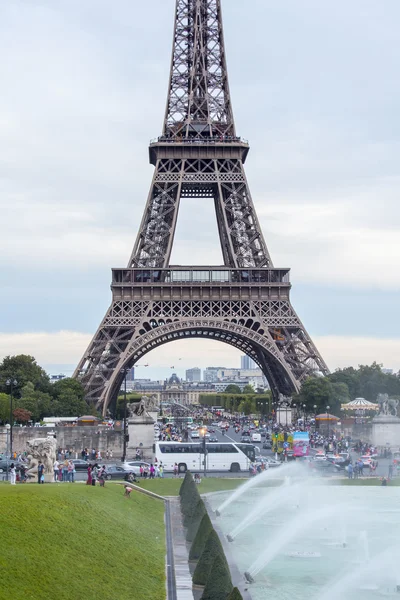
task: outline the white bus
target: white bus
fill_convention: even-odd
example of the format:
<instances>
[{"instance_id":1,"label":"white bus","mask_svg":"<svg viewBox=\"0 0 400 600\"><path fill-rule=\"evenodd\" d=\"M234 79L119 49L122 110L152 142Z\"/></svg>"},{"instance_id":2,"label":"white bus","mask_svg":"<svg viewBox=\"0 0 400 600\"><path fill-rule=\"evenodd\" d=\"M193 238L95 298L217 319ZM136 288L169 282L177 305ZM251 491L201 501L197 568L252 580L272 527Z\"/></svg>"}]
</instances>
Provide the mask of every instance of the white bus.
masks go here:
<instances>
[{"instance_id":1,"label":"white bus","mask_svg":"<svg viewBox=\"0 0 400 600\"><path fill-rule=\"evenodd\" d=\"M206 442L206 471L228 471L233 472L246 471L249 469L250 463L255 461L255 448L252 444L230 443L210 443ZM165 472L169 472L173 471L175 462L178 466L179 473L184 473L188 470L193 471L204 471L204 462L203 443L198 443L162 442L156 443L156 457L159 465L162 462Z\"/></svg>"}]
</instances>

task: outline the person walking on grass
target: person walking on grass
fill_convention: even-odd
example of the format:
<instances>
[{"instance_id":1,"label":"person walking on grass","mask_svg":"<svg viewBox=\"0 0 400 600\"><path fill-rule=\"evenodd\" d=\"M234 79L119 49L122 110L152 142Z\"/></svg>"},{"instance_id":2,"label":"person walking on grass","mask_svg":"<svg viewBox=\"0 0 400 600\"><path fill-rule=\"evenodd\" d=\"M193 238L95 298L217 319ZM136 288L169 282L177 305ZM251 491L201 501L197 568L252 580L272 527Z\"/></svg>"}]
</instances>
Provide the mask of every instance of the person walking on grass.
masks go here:
<instances>
[{"instance_id":1,"label":"person walking on grass","mask_svg":"<svg viewBox=\"0 0 400 600\"><path fill-rule=\"evenodd\" d=\"M54 481L55 482L59 481L58 480L59 472L59 464L60 464L58 460L56 459L53 465Z\"/></svg>"},{"instance_id":2,"label":"person walking on grass","mask_svg":"<svg viewBox=\"0 0 400 600\"><path fill-rule=\"evenodd\" d=\"M11 485L16 485L16 470L14 464L15 463L11 463L10 468L10 481Z\"/></svg>"}]
</instances>

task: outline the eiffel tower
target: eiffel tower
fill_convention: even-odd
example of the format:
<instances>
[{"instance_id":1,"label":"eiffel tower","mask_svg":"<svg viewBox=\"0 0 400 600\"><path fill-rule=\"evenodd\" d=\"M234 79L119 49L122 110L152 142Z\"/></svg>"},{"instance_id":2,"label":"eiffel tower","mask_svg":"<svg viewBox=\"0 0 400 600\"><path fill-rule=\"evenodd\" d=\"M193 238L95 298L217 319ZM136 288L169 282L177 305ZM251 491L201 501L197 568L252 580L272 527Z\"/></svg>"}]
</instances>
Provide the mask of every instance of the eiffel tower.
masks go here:
<instances>
[{"instance_id":1,"label":"eiffel tower","mask_svg":"<svg viewBox=\"0 0 400 600\"><path fill-rule=\"evenodd\" d=\"M194 338L217 340L232 345L251 357L262 370L268 380L275 398L291 395L299 390L302 382L311 375L328 373L328 369L291 305L289 268L274 268L260 227L243 167L249 151L249 144L236 134L228 80L220 0L176 0L174 40L167 104L162 134L149 148L150 163L156 167L136 242L127 267L112 270L112 303L75 372L85 387L87 400L105 413L121 387L126 369L131 367L150 351L169 342ZM224 266L170 266L170 260L180 201L186 198L199 198L199 211L203 200L211 197L214 201Z\"/></svg>"}]
</instances>

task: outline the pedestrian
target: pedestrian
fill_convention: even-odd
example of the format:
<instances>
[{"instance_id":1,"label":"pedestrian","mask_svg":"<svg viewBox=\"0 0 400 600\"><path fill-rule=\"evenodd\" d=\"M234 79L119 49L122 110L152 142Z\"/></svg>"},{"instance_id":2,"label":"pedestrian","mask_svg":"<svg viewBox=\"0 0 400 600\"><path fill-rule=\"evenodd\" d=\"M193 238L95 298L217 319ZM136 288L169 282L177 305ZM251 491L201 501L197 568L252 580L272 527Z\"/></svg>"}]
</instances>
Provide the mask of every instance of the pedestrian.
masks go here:
<instances>
[{"instance_id":1,"label":"pedestrian","mask_svg":"<svg viewBox=\"0 0 400 600\"><path fill-rule=\"evenodd\" d=\"M112 450L109 451L109 457L111 461L113 457L113 455Z\"/></svg>"},{"instance_id":2,"label":"pedestrian","mask_svg":"<svg viewBox=\"0 0 400 600\"><path fill-rule=\"evenodd\" d=\"M68 482L74 483L74 476L75 466L72 460L69 460L68 465Z\"/></svg>"},{"instance_id":3,"label":"pedestrian","mask_svg":"<svg viewBox=\"0 0 400 600\"><path fill-rule=\"evenodd\" d=\"M150 479L154 479L155 473L155 469L152 463L150 466Z\"/></svg>"},{"instance_id":4,"label":"pedestrian","mask_svg":"<svg viewBox=\"0 0 400 600\"><path fill-rule=\"evenodd\" d=\"M393 464L391 464L389 465L388 474L388 478L390 481L393 477Z\"/></svg>"},{"instance_id":5,"label":"pedestrian","mask_svg":"<svg viewBox=\"0 0 400 600\"><path fill-rule=\"evenodd\" d=\"M105 465L103 465L99 472L98 477L100 487L104 487L105 485L106 472L106 468Z\"/></svg>"},{"instance_id":6,"label":"pedestrian","mask_svg":"<svg viewBox=\"0 0 400 600\"><path fill-rule=\"evenodd\" d=\"M178 475L178 464L176 463L175 462L173 470L174 474L174 477L177 477Z\"/></svg>"},{"instance_id":7,"label":"pedestrian","mask_svg":"<svg viewBox=\"0 0 400 600\"><path fill-rule=\"evenodd\" d=\"M164 470L164 466L163 468L162 462L159 467L159 477L162 478L163 478Z\"/></svg>"},{"instance_id":8,"label":"pedestrian","mask_svg":"<svg viewBox=\"0 0 400 600\"><path fill-rule=\"evenodd\" d=\"M16 469L13 462L12 464L11 462L10 469L10 481L11 485L16 485Z\"/></svg>"},{"instance_id":9,"label":"pedestrian","mask_svg":"<svg viewBox=\"0 0 400 600\"><path fill-rule=\"evenodd\" d=\"M68 480L68 461L66 458L63 463L62 472L62 476L63 482L67 482Z\"/></svg>"},{"instance_id":10,"label":"pedestrian","mask_svg":"<svg viewBox=\"0 0 400 600\"><path fill-rule=\"evenodd\" d=\"M351 479L353 478L353 465L350 463L347 468L348 472L348 478Z\"/></svg>"},{"instance_id":11,"label":"pedestrian","mask_svg":"<svg viewBox=\"0 0 400 600\"><path fill-rule=\"evenodd\" d=\"M63 474L62 475L63 463L61 462L59 462L58 475L58 481L62 482L63 478L62 476Z\"/></svg>"},{"instance_id":12,"label":"pedestrian","mask_svg":"<svg viewBox=\"0 0 400 600\"><path fill-rule=\"evenodd\" d=\"M59 464L60 464L58 460L56 459L53 465L54 478L54 482L56 482L58 481L59 471Z\"/></svg>"},{"instance_id":13,"label":"pedestrian","mask_svg":"<svg viewBox=\"0 0 400 600\"><path fill-rule=\"evenodd\" d=\"M143 465L140 465L139 471L140 473L140 477L143 478L144 474L144 470Z\"/></svg>"},{"instance_id":14,"label":"pedestrian","mask_svg":"<svg viewBox=\"0 0 400 600\"><path fill-rule=\"evenodd\" d=\"M109 460L109 452L107 448L106 455L106 460Z\"/></svg>"},{"instance_id":15,"label":"pedestrian","mask_svg":"<svg viewBox=\"0 0 400 600\"><path fill-rule=\"evenodd\" d=\"M96 486L96 480L98 476L98 467L97 462L93 467L91 473L91 484L92 486Z\"/></svg>"},{"instance_id":16,"label":"pedestrian","mask_svg":"<svg viewBox=\"0 0 400 600\"><path fill-rule=\"evenodd\" d=\"M86 485L91 485L92 483L92 465L90 464L88 465L87 474L88 472L87 478Z\"/></svg>"},{"instance_id":17,"label":"pedestrian","mask_svg":"<svg viewBox=\"0 0 400 600\"><path fill-rule=\"evenodd\" d=\"M44 482L44 466L42 462L40 461L39 460L38 467L38 482L39 484L43 484Z\"/></svg>"}]
</instances>

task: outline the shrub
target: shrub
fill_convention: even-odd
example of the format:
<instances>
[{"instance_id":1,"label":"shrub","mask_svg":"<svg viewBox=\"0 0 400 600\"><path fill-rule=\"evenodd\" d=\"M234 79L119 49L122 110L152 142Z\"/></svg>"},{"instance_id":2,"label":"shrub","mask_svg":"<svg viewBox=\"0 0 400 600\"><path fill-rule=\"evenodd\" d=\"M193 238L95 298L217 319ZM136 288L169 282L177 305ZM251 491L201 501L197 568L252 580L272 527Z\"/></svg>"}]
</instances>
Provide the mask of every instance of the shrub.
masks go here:
<instances>
[{"instance_id":1,"label":"shrub","mask_svg":"<svg viewBox=\"0 0 400 600\"><path fill-rule=\"evenodd\" d=\"M185 488L191 480L192 478L192 476L190 471L186 471L186 473L179 490L179 495L182 496L185 489Z\"/></svg>"},{"instance_id":2,"label":"shrub","mask_svg":"<svg viewBox=\"0 0 400 600\"><path fill-rule=\"evenodd\" d=\"M229 568L226 562L225 555L217 554L213 563L201 600L227 600L227 598L231 593L233 588Z\"/></svg>"},{"instance_id":3,"label":"shrub","mask_svg":"<svg viewBox=\"0 0 400 600\"><path fill-rule=\"evenodd\" d=\"M243 598L240 592L236 586L229 595L227 599L228 600L243 600Z\"/></svg>"},{"instance_id":4,"label":"shrub","mask_svg":"<svg viewBox=\"0 0 400 600\"><path fill-rule=\"evenodd\" d=\"M225 564L229 573L229 570L225 556L219 537L213 528L212 528L207 539L204 549L196 566L193 576L193 583L199 585L206 585L213 565L218 555Z\"/></svg>"},{"instance_id":5,"label":"shrub","mask_svg":"<svg viewBox=\"0 0 400 600\"><path fill-rule=\"evenodd\" d=\"M199 559L203 552L208 537L212 529L213 529L211 521L207 513L205 513L203 517L197 530L197 532L190 549L189 556L189 560L194 561Z\"/></svg>"},{"instance_id":6,"label":"shrub","mask_svg":"<svg viewBox=\"0 0 400 600\"><path fill-rule=\"evenodd\" d=\"M206 512L206 509L203 500L200 498L197 503L194 511L190 518L188 518L187 530L186 535L186 540L189 542L193 542L200 524L203 517Z\"/></svg>"},{"instance_id":7,"label":"shrub","mask_svg":"<svg viewBox=\"0 0 400 600\"><path fill-rule=\"evenodd\" d=\"M200 500L200 496L196 485L192 479L185 488L183 493L181 497L181 510L184 516L184 525L187 526L191 517L194 513L198 502Z\"/></svg>"}]
</instances>

